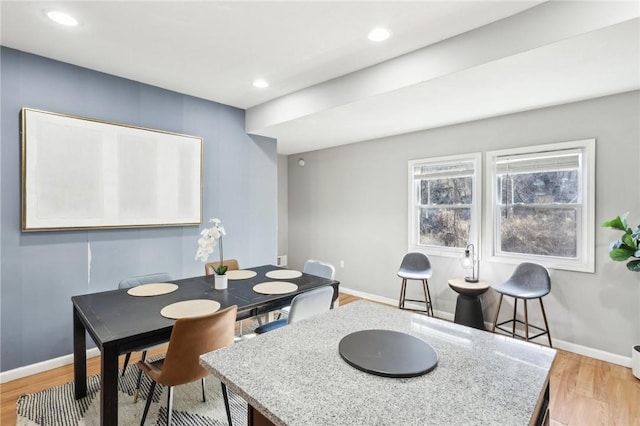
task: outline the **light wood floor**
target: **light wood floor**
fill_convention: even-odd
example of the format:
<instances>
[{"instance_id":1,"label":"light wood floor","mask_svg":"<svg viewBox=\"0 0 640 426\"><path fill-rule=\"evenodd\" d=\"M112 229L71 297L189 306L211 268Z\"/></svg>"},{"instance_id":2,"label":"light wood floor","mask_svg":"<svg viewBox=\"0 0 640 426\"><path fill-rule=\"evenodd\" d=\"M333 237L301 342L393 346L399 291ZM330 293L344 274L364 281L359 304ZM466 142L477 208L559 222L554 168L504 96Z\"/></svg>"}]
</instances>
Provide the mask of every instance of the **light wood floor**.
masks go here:
<instances>
[{"instance_id":1,"label":"light wood floor","mask_svg":"<svg viewBox=\"0 0 640 426\"><path fill-rule=\"evenodd\" d=\"M550 412L552 425L620 425L625 426L640 425L640 381L633 376L630 369L594 359L559 350L551 371L550 384ZM20 394L36 392L73 380L73 365L68 365L59 368L0 385L0 425L5 426L15 425L16 419L15 405ZM99 374L100 358L96 357L87 361L88 374ZM340 294L340 306L355 301L358 297ZM150 355L163 353L163 348L155 348Z\"/></svg>"}]
</instances>

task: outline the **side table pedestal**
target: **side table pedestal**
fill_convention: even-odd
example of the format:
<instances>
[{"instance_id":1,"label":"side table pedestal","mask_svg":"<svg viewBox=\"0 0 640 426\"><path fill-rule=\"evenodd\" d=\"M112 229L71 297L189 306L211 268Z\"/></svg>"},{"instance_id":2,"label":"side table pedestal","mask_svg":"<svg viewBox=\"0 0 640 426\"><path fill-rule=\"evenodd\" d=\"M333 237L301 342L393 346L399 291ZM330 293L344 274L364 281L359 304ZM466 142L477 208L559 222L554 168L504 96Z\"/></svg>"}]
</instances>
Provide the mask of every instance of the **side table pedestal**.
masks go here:
<instances>
[{"instance_id":1,"label":"side table pedestal","mask_svg":"<svg viewBox=\"0 0 640 426\"><path fill-rule=\"evenodd\" d=\"M490 286L487 282L481 281L474 283L467 282L462 278L453 278L448 281L450 288L458 293L454 322L458 324L464 325L478 329L485 330L481 301L479 296L488 290Z\"/></svg>"}]
</instances>

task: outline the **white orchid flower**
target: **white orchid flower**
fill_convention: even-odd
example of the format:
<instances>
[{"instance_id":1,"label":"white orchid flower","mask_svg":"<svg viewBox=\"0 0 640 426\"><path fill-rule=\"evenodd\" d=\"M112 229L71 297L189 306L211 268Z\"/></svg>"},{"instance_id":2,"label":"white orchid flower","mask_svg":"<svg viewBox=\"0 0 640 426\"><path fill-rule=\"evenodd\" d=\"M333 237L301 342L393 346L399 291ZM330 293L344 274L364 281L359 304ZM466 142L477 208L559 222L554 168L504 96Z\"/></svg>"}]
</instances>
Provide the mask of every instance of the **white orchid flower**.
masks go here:
<instances>
[{"instance_id":1,"label":"white orchid flower","mask_svg":"<svg viewBox=\"0 0 640 426\"><path fill-rule=\"evenodd\" d=\"M200 260L206 263L210 255L210 254L214 252L216 243L220 246L220 259L221 265L215 271L217 274L222 275L226 272L227 266L223 265L223 250L222 237L226 235L226 231L222 224L221 220L217 218L213 218L208 221L213 225L209 228L203 229L200 233L201 236L198 240L198 249L196 255L196 260Z\"/></svg>"}]
</instances>

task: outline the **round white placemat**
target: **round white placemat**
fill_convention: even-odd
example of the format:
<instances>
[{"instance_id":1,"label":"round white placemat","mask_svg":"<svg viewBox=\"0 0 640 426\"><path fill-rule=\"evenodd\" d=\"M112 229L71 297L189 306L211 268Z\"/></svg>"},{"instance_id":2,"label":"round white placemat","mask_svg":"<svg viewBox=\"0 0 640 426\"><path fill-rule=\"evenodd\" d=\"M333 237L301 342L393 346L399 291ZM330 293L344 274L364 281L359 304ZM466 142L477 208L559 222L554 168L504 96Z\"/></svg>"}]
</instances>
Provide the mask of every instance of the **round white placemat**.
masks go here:
<instances>
[{"instance_id":1,"label":"round white placemat","mask_svg":"<svg viewBox=\"0 0 640 426\"><path fill-rule=\"evenodd\" d=\"M167 294L177 290L178 289L178 285L171 283L149 283L128 289L127 293L132 296L153 296Z\"/></svg>"},{"instance_id":2,"label":"round white placemat","mask_svg":"<svg viewBox=\"0 0 640 426\"><path fill-rule=\"evenodd\" d=\"M253 287L254 292L262 294L272 295L277 294L284 294L293 292L297 290L298 286L295 284L287 282L275 281L271 281L258 284Z\"/></svg>"},{"instance_id":3,"label":"round white placemat","mask_svg":"<svg viewBox=\"0 0 640 426\"><path fill-rule=\"evenodd\" d=\"M221 305L216 301L205 299L197 299L193 300L189 300L175 303L165 306L161 311L161 315L167 318L174 319L199 316L213 313L219 310Z\"/></svg>"},{"instance_id":4,"label":"round white placemat","mask_svg":"<svg viewBox=\"0 0 640 426\"><path fill-rule=\"evenodd\" d=\"M266 273L265 276L272 279L291 279L300 277L302 274L302 272L295 270L290 270L284 269L286 270L273 270Z\"/></svg>"},{"instance_id":5,"label":"round white placemat","mask_svg":"<svg viewBox=\"0 0 640 426\"><path fill-rule=\"evenodd\" d=\"M254 271L248 270L231 270L226 272L226 276L227 275L229 280L239 280L248 279L253 277L257 275L258 274Z\"/></svg>"}]
</instances>

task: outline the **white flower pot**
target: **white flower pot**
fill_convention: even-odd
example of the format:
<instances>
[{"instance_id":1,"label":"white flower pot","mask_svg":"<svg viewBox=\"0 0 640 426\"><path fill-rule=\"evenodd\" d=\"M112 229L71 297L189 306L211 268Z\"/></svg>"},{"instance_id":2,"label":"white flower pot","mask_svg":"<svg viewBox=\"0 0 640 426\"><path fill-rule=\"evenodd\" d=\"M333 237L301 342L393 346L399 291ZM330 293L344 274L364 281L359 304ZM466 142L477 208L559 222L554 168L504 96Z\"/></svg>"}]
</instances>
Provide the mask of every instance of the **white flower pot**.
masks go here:
<instances>
[{"instance_id":1,"label":"white flower pot","mask_svg":"<svg viewBox=\"0 0 640 426\"><path fill-rule=\"evenodd\" d=\"M636 378L640 379L640 345L635 345L632 349L632 360L631 365L633 374Z\"/></svg>"},{"instance_id":2,"label":"white flower pot","mask_svg":"<svg viewBox=\"0 0 640 426\"><path fill-rule=\"evenodd\" d=\"M216 290L222 290L227 289L228 283L228 277L225 273L225 275L215 275L215 285L214 285Z\"/></svg>"}]
</instances>

